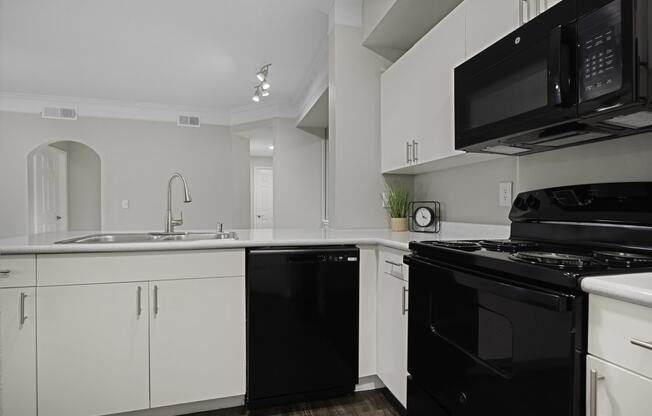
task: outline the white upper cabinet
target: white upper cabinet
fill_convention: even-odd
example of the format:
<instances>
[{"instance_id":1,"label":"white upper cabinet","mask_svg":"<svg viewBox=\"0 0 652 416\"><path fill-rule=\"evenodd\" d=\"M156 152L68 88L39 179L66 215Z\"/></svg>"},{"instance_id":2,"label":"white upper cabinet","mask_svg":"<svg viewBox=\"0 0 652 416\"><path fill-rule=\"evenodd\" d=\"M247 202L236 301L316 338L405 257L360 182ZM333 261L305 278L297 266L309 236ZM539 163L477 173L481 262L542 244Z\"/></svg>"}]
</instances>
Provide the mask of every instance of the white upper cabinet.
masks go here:
<instances>
[{"instance_id":1,"label":"white upper cabinet","mask_svg":"<svg viewBox=\"0 0 652 416\"><path fill-rule=\"evenodd\" d=\"M155 407L172 405L241 395L245 394L245 277L222 277L224 278L192 279L150 282L150 320L151 406Z\"/></svg>"},{"instance_id":2,"label":"white upper cabinet","mask_svg":"<svg viewBox=\"0 0 652 416\"><path fill-rule=\"evenodd\" d=\"M470 58L488 47L514 30L519 27L521 6L520 0L465 0L464 3L467 7L466 26L466 56ZM530 4L535 4L537 0L530 0Z\"/></svg>"},{"instance_id":3,"label":"white upper cabinet","mask_svg":"<svg viewBox=\"0 0 652 416\"><path fill-rule=\"evenodd\" d=\"M383 173L418 174L498 158L494 155L470 154L455 149L454 86L454 69L466 60L468 46L467 37L472 36L474 48L482 49L481 39L489 44L494 40L487 40L489 36L499 37L501 31L508 32L518 24L518 2L514 0L466 0L445 17L381 76L381 148ZM510 17L499 16L498 23L493 21L493 15L485 16L477 26L489 25L491 30L474 31L467 25L467 12L468 8L474 8L472 18L478 20L486 8L495 14L507 13ZM499 11L485 5L485 3L499 3L497 9L508 4L513 7Z\"/></svg>"},{"instance_id":4,"label":"white upper cabinet","mask_svg":"<svg viewBox=\"0 0 652 416\"><path fill-rule=\"evenodd\" d=\"M46 287L38 288L37 308L39 312L38 330L38 416L79 416L102 415L145 409L149 408L149 348L147 307L148 303L148 283L110 284ZM171 337L170 342L177 341Z\"/></svg>"},{"instance_id":5,"label":"white upper cabinet","mask_svg":"<svg viewBox=\"0 0 652 416\"><path fill-rule=\"evenodd\" d=\"M36 318L35 313L36 307L35 288L17 288L15 289L0 289L0 415L13 416L36 416Z\"/></svg>"}]
</instances>

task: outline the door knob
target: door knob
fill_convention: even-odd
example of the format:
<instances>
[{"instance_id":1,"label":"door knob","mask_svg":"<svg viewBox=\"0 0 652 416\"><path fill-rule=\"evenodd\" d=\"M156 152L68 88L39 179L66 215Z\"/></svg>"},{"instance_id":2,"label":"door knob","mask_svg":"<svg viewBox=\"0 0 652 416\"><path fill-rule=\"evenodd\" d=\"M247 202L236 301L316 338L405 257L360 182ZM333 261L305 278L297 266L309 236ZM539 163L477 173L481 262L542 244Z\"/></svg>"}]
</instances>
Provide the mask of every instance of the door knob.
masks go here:
<instances>
[{"instance_id":1,"label":"door knob","mask_svg":"<svg viewBox=\"0 0 652 416\"><path fill-rule=\"evenodd\" d=\"M56 218L57 220L61 220L62 218L62 217L57 215Z\"/></svg>"}]
</instances>

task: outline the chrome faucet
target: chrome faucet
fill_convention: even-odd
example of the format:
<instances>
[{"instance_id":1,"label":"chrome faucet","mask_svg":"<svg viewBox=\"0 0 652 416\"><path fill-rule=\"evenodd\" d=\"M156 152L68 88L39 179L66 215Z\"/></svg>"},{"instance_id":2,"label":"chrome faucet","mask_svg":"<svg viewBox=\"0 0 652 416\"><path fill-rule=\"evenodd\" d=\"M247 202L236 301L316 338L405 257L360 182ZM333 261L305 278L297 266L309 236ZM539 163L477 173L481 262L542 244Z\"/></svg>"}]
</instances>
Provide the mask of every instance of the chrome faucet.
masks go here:
<instances>
[{"instance_id":1,"label":"chrome faucet","mask_svg":"<svg viewBox=\"0 0 652 416\"><path fill-rule=\"evenodd\" d=\"M165 228L165 233L174 233L174 227L183 225L183 214L181 210L180 219L174 219L172 211L172 201L171 192L172 184L175 178L178 178L182 181L184 189L184 197L183 202L188 203L192 202L192 198L191 198L187 183L185 179L181 173L175 172L171 177L168 184L167 197L167 216Z\"/></svg>"}]
</instances>

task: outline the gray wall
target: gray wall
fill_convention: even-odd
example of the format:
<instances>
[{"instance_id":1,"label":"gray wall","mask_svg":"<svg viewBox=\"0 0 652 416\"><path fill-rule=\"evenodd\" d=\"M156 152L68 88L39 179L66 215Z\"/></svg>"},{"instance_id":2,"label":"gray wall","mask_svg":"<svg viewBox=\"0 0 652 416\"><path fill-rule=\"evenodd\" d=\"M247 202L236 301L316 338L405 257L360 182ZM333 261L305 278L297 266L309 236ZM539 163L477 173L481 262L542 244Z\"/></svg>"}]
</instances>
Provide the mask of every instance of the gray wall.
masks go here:
<instances>
[{"instance_id":1,"label":"gray wall","mask_svg":"<svg viewBox=\"0 0 652 416\"><path fill-rule=\"evenodd\" d=\"M415 176L415 194L416 198L433 199L442 202L444 219L450 221L475 222L497 224L508 224L509 208L498 207L498 188L500 182L514 182L514 197L521 191L575 184L603 182L636 181L652 181L652 132L647 134L612 140L521 157L508 157L492 161Z\"/></svg>"},{"instance_id":2,"label":"gray wall","mask_svg":"<svg viewBox=\"0 0 652 416\"><path fill-rule=\"evenodd\" d=\"M388 65L390 61L385 60L361 45L363 29L336 24L329 35L329 131L328 208L330 224L334 228L387 228L387 213L382 207L380 196L385 187L383 177L379 173L381 169L380 138L380 80L381 68Z\"/></svg>"},{"instance_id":3,"label":"gray wall","mask_svg":"<svg viewBox=\"0 0 652 416\"><path fill-rule=\"evenodd\" d=\"M274 177L274 228L319 228L321 221L321 194L323 153L322 148L323 139L296 128L293 120L283 118L275 120L275 136L273 161Z\"/></svg>"},{"instance_id":4,"label":"gray wall","mask_svg":"<svg viewBox=\"0 0 652 416\"><path fill-rule=\"evenodd\" d=\"M3 202L0 206L0 236L22 235L28 233L27 180L27 156L30 151L44 143L63 140L77 141L88 145L98 153L102 162L102 217L104 230L127 230L134 229L157 230L164 226L167 180L172 172L179 170L188 178L194 202L182 206L178 187L173 190L175 213L182 207L184 212L185 228L212 229L217 220L223 221L227 228L249 228L249 195L242 196L233 179L235 175L245 175L243 182L248 183L249 162L248 147L233 138L228 127L204 125L200 128L179 128L173 123L91 118L83 117L76 121L44 120L38 115L0 112L0 193ZM123 199L130 199L130 208L125 210L120 206Z\"/></svg>"},{"instance_id":5,"label":"gray wall","mask_svg":"<svg viewBox=\"0 0 652 416\"><path fill-rule=\"evenodd\" d=\"M496 160L415 176L415 195L417 199L441 201L442 207L442 215L444 220L448 221L499 224L508 224L507 216L510 209L498 206L498 192L499 182L516 182L516 158L502 158Z\"/></svg>"}]
</instances>

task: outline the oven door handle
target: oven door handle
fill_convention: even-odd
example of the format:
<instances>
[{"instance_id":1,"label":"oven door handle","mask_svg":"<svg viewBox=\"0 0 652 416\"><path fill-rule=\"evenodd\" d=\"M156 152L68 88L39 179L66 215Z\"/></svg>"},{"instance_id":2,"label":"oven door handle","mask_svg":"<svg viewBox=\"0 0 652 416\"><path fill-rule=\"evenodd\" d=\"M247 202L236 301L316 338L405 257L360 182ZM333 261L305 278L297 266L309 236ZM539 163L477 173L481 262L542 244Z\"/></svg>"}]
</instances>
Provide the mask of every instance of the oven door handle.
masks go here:
<instances>
[{"instance_id":1,"label":"oven door handle","mask_svg":"<svg viewBox=\"0 0 652 416\"><path fill-rule=\"evenodd\" d=\"M569 310L569 298L563 295L549 293L528 288L495 281L486 278L455 272L455 281L459 284L479 291L488 292L506 298L551 310L557 312L565 312Z\"/></svg>"},{"instance_id":2,"label":"oven door handle","mask_svg":"<svg viewBox=\"0 0 652 416\"><path fill-rule=\"evenodd\" d=\"M568 103L570 96L570 71L572 55L571 48L566 43L564 37L567 27L557 26L551 30L549 39L550 45L548 60L548 75L549 101L552 106L564 106Z\"/></svg>"},{"instance_id":3,"label":"oven door handle","mask_svg":"<svg viewBox=\"0 0 652 416\"><path fill-rule=\"evenodd\" d=\"M441 340L462 353L470 359L494 373L505 380L509 380L513 378L513 375L502 370L496 367L484 360L471 353L455 342L438 332L434 325L430 324L430 329L433 334Z\"/></svg>"}]
</instances>

